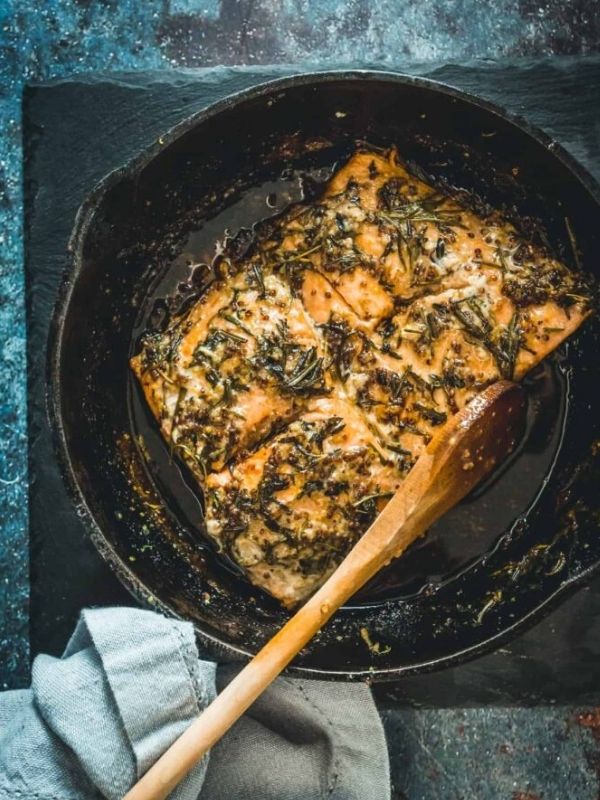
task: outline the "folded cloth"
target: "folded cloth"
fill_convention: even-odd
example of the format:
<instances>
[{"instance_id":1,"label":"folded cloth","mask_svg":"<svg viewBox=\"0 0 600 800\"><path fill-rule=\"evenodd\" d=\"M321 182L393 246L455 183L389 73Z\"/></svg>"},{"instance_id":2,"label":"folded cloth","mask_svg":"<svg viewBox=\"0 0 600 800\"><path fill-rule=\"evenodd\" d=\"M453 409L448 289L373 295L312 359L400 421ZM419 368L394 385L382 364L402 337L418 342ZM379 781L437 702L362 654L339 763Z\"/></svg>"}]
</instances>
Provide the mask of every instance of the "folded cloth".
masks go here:
<instances>
[{"instance_id":1,"label":"folded cloth","mask_svg":"<svg viewBox=\"0 0 600 800\"><path fill-rule=\"evenodd\" d=\"M136 608L85 609L61 659L41 655L34 660L31 689L0 694L0 800L77 800L103 797L116 800L140 777L238 670L199 659L192 625ZM389 800L390 792L388 756L383 728L369 689L363 685L279 678L189 775L170 796L176 800Z\"/></svg>"}]
</instances>

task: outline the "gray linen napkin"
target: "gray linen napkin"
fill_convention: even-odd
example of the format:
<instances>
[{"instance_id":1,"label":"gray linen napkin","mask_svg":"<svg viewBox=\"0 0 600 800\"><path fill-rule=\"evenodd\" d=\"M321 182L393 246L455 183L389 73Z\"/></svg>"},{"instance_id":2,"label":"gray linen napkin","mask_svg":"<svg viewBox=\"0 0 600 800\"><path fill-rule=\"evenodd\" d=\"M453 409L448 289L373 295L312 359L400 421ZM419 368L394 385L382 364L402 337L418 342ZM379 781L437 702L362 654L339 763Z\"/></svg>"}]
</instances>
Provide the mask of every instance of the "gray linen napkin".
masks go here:
<instances>
[{"instance_id":1,"label":"gray linen napkin","mask_svg":"<svg viewBox=\"0 0 600 800\"><path fill-rule=\"evenodd\" d=\"M0 800L80 800L103 797L118 800L198 714L237 671L200 660L191 624L168 619L152 612L128 608L84 610L61 660L43 655L34 660L31 689L0 694ZM371 800L390 800L388 755L382 724L367 686L279 678L170 796L176 800Z\"/></svg>"}]
</instances>

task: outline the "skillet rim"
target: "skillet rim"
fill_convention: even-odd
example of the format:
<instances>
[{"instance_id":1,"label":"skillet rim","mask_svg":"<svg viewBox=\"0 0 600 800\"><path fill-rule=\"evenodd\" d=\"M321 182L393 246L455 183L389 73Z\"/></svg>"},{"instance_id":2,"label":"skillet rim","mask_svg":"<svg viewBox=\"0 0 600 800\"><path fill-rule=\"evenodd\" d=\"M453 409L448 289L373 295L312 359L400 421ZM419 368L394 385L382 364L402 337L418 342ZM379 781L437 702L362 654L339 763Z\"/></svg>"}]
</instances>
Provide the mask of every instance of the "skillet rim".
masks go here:
<instances>
[{"instance_id":1,"label":"skillet rim","mask_svg":"<svg viewBox=\"0 0 600 800\"><path fill-rule=\"evenodd\" d=\"M94 517L73 468L63 422L61 380L63 333L75 284L83 269L82 251L86 236L102 199L124 176L143 169L167 147L199 125L240 104L303 85L318 85L339 81L375 81L419 88L434 93L440 93L483 110L509 124L547 150L566 168L588 193L600 212L600 184L583 165L552 137L517 113L507 111L495 103L441 81L390 70L337 68L330 70L298 72L266 81L227 96L186 117L125 163L110 172L93 187L78 208L67 246L68 255L55 302L49 328L46 359L46 406L54 448L61 474L78 516L97 551L131 595L145 606L181 620L185 619L152 592L115 550ZM575 576L569 578L529 611L503 630L476 643L443 656L409 665L384 668L335 669L290 665L283 673L317 679L382 682L452 667L491 652L504 643L533 626L572 594L600 570L600 559ZM195 632L199 640L215 653L247 659L255 655L252 651L226 641L194 624Z\"/></svg>"}]
</instances>

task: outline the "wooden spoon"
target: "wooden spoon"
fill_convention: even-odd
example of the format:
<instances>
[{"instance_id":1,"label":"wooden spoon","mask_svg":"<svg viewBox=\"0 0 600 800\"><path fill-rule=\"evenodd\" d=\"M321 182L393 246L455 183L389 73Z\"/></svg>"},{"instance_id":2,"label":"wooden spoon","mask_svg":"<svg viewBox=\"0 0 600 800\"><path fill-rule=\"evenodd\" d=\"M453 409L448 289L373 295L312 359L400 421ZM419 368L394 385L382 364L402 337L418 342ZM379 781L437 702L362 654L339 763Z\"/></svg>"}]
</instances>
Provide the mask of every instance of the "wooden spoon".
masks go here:
<instances>
[{"instance_id":1,"label":"wooden spoon","mask_svg":"<svg viewBox=\"0 0 600 800\"><path fill-rule=\"evenodd\" d=\"M163 800L281 672L341 605L385 565L398 556L435 521L459 501L512 450L522 431L525 405L524 392L515 384L501 380L486 389L450 420L424 451L404 481L374 522L327 581L239 673L220 694L158 760L126 795L124 800Z\"/></svg>"}]
</instances>

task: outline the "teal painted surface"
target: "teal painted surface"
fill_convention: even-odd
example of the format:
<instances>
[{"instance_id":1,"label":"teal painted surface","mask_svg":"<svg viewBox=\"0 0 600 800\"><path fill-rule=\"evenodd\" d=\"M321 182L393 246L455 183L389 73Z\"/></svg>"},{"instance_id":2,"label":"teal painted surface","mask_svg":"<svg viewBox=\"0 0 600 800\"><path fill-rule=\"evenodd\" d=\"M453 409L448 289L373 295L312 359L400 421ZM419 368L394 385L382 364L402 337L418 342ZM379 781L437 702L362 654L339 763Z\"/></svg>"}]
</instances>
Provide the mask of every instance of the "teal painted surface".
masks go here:
<instances>
[{"instance_id":1,"label":"teal painted surface","mask_svg":"<svg viewBox=\"0 0 600 800\"><path fill-rule=\"evenodd\" d=\"M158 2L62 0L0 0L0 387L0 686L23 685L28 675L27 628L28 577L25 328L22 225L21 93L24 83L90 71L156 69L242 63L355 61L394 64L409 60L462 60L466 58L599 52L600 48L600 21L595 2L562 3L557 0L501 0L493 4L472 0L352 2L338 3L328 0L162 0ZM385 712L392 750L397 797L412 800L451 800L474 797L520 800L589 800L598 796L600 718L579 716L574 709L546 709L534 711L485 710L424 712L399 710Z\"/></svg>"},{"instance_id":2,"label":"teal painted surface","mask_svg":"<svg viewBox=\"0 0 600 800\"><path fill-rule=\"evenodd\" d=\"M384 723L391 751L392 779L397 791L396 800L597 800L599 792L597 774L599 767L596 747L585 724L599 725L600 719L583 716L565 708L532 709L470 709L413 711L406 709L384 712ZM598 727L592 727L592 733L599 733Z\"/></svg>"}]
</instances>

